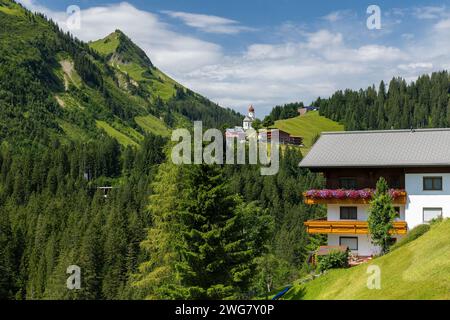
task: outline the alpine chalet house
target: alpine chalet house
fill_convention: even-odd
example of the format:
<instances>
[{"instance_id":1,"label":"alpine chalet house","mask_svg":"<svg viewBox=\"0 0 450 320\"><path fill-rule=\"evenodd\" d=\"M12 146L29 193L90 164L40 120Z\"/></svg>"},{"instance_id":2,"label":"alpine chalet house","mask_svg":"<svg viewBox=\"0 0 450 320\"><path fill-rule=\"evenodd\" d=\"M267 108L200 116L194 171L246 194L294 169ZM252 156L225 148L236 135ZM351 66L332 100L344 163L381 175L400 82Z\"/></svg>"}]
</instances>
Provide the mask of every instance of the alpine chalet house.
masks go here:
<instances>
[{"instance_id":1,"label":"alpine chalet house","mask_svg":"<svg viewBox=\"0 0 450 320\"><path fill-rule=\"evenodd\" d=\"M307 231L312 234L328 234L328 246L347 246L355 256L368 257L379 253L379 248L372 244L369 234L367 221L370 201L379 178L383 177L387 180L396 210L398 214L392 234L395 239L400 238L417 225L427 223L437 217L450 217L450 129L425 129L421 130L402 130L323 133L320 138L300 164L301 168L308 168L315 172L322 172L326 180L326 190L310 190L304 194L304 201L308 204L327 204L327 219L306 221Z\"/></svg>"}]
</instances>

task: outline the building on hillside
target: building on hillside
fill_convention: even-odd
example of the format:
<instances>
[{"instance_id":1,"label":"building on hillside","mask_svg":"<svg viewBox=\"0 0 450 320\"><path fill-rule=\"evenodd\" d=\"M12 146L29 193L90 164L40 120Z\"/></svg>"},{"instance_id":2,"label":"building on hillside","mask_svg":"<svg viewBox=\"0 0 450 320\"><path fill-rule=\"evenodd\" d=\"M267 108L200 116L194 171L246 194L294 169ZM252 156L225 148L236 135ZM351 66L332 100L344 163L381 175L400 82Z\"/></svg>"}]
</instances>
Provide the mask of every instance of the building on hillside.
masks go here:
<instances>
[{"instance_id":1,"label":"building on hillside","mask_svg":"<svg viewBox=\"0 0 450 320\"><path fill-rule=\"evenodd\" d=\"M300 167L323 173L326 180L326 190L310 190L304 194L304 201L308 204L327 204L327 218L322 220L312 220L305 223L308 232L312 234L328 234L328 246L347 246L355 256L365 257L378 254L381 250L372 244L368 230L369 203L378 180L381 176L387 180L395 208L398 214L392 232L394 239L402 238L408 231L420 224L428 223L433 219L441 217L450 217L450 129L426 129L422 130L402 130L324 133L301 162Z\"/></svg>"},{"instance_id":2,"label":"building on hillside","mask_svg":"<svg viewBox=\"0 0 450 320\"><path fill-rule=\"evenodd\" d=\"M244 142L250 137L246 136L251 132L249 130L253 128L253 122L256 120L255 111L254 107L251 105L248 110L248 115L244 118L242 127L238 126L233 127L235 128L230 128L226 129L225 133L225 137L233 139L236 138L238 142Z\"/></svg>"},{"instance_id":3,"label":"building on hillside","mask_svg":"<svg viewBox=\"0 0 450 320\"><path fill-rule=\"evenodd\" d=\"M287 145L302 146L303 144L303 138L299 136L294 136L282 130L278 129L279 133L279 143L282 144ZM272 133L271 129L267 130L260 130L260 141L262 141L270 143L272 140Z\"/></svg>"},{"instance_id":4,"label":"building on hillside","mask_svg":"<svg viewBox=\"0 0 450 320\"><path fill-rule=\"evenodd\" d=\"M243 128L244 130L248 130L252 128L253 122L256 120L255 111L254 107L251 105L248 110L248 114L244 119L243 124Z\"/></svg>"},{"instance_id":5,"label":"building on hillside","mask_svg":"<svg viewBox=\"0 0 450 320\"><path fill-rule=\"evenodd\" d=\"M271 142L272 138L272 134L271 130L262 129L257 132L253 132L249 129L253 129L253 123L256 119L254 107L251 105L248 110L248 115L244 118L242 127L237 126L233 128L226 129L225 133L225 137L234 139L235 138L239 141L243 142L250 138L255 137L262 142ZM282 130L279 130L279 140L280 144L300 146L304 145L303 144L303 138L299 136L294 136ZM258 136L251 136L256 135Z\"/></svg>"},{"instance_id":6,"label":"building on hillside","mask_svg":"<svg viewBox=\"0 0 450 320\"><path fill-rule=\"evenodd\" d=\"M246 140L246 133L242 127L237 126L235 127L226 129L225 136L226 138L230 138L232 139L236 138L238 142L245 142Z\"/></svg>"},{"instance_id":7,"label":"building on hillside","mask_svg":"<svg viewBox=\"0 0 450 320\"><path fill-rule=\"evenodd\" d=\"M302 108L297 109L300 116L302 116L309 112L313 111L317 111L318 109L317 107L311 106L306 106Z\"/></svg>"}]
</instances>

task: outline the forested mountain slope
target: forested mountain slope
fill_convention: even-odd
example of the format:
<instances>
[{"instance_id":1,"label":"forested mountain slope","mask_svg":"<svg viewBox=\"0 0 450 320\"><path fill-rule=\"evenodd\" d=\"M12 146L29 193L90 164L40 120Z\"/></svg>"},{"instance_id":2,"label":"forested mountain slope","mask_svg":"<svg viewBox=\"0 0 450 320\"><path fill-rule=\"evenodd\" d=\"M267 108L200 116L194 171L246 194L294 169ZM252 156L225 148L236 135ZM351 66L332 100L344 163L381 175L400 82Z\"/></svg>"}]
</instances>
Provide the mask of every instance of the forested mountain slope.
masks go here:
<instances>
[{"instance_id":1,"label":"forested mountain slope","mask_svg":"<svg viewBox=\"0 0 450 320\"><path fill-rule=\"evenodd\" d=\"M348 89L344 91L337 91L329 98L316 100L313 104L320 109L320 114L328 118L341 123L345 125L346 130L404 129L417 128L446 127L450 126L450 75L447 70L420 76L415 82L407 83L403 78L393 78L387 86L382 80L377 91L374 86L356 91Z\"/></svg>"},{"instance_id":2,"label":"forested mountain slope","mask_svg":"<svg viewBox=\"0 0 450 320\"><path fill-rule=\"evenodd\" d=\"M101 46L92 45L94 49L60 30L58 26L41 15L31 13L12 1L8 0L0 0L0 59L1 63L0 78L0 105L3 112L0 117L0 138L15 137L49 139L55 136L64 136L69 140L88 140L97 136L102 131L119 140L122 144L135 145L140 142L147 131L167 135L169 129L179 125L186 125L189 120L204 120L205 126L216 127L224 123L239 124L241 117L233 111L221 108L208 100L177 84L153 66L149 58L119 30L111 35L116 46L109 46L108 55Z\"/></svg>"}]
</instances>

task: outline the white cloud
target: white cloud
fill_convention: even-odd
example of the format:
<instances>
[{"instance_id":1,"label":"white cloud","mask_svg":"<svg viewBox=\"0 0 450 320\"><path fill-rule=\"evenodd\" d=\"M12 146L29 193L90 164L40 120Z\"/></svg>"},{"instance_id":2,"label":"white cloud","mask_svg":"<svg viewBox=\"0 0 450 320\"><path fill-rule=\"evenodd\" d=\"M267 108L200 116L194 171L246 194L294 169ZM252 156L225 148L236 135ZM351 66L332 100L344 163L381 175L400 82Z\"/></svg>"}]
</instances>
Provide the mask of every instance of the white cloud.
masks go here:
<instances>
[{"instance_id":1,"label":"white cloud","mask_svg":"<svg viewBox=\"0 0 450 320\"><path fill-rule=\"evenodd\" d=\"M440 21L435 25L435 29L440 30L445 30L449 31L450 29L450 18L448 19L444 19Z\"/></svg>"},{"instance_id":2,"label":"white cloud","mask_svg":"<svg viewBox=\"0 0 450 320\"><path fill-rule=\"evenodd\" d=\"M385 61L392 61L401 60L406 58L404 53L399 49L394 47L389 47L377 45L367 45L360 47L357 51L357 56L359 61L364 61L373 62L380 61L378 62Z\"/></svg>"},{"instance_id":3,"label":"white cloud","mask_svg":"<svg viewBox=\"0 0 450 320\"><path fill-rule=\"evenodd\" d=\"M418 69L424 72L428 71L432 69L433 69L433 64L429 62L418 62L416 63L402 64L398 66L398 68L406 71L411 70L418 70Z\"/></svg>"},{"instance_id":4,"label":"white cloud","mask_svg":"<svg viewBox=\"0 0 450 320\"><path fill-rule=\"evenodd\" d=\"M446 15L447 11L445 6L421 6L423 7L418 7L413 9L413 14L416 18L421 19L437 19L442 17Z\"/></svg>"},{"instance_id":5,"label":"white cloud","mask_svg":"<svg viewBox=\"0 0 450 320\"><path fill-rule=\"evenodd\" d=\"M354 16L354 13L350 10L339 10L330 13L323 17L321 18L323 19L331 23L332 23L349 18L350 17Z\"/></svg>"},{"instance_id":6,"label":"white cloud","mask_svg":"<svg viewBox=\"0 0 450 320\"><path fill-rule=\"evenodd\" d=\"M210 33L227 34L235 34L239 33L243 31L250 31L254 29L240 25L237 21L217 16L212 15L198 14L176 11L161 11L165 14L173 18L179 19L189 26L200 30L204 32Z\"/></svg>"},{"instance_id":7,"label":"white cloud","mask_svg":"<svg viewBox=\"0 0 450 320\"><path fill-rule=\"evenodd\" d=\"M342 34L338 33L335 34L327 30L319 30L319 31L312 33L311 32L308 36L308 42L307 46L312 49L321 49L321 48L333 46L342 44L343 37Z\"/></svg>"}]
</instances>

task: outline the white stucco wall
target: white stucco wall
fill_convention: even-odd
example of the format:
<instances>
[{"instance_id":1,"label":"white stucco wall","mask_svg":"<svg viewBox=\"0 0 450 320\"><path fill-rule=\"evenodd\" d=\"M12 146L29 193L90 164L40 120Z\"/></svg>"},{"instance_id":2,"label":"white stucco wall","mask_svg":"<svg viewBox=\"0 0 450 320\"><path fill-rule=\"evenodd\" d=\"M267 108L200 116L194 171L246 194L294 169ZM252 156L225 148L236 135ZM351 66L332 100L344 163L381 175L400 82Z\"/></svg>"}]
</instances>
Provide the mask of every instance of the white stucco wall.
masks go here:
<instances>
[{"instance_id":1,"label":"white stucco wall","mask_svg":"<svg viewBox=\"0 0 450 320\"><path fill-rule=\"evenodd\" d=\"M372 244L369 235L362 235L340 234L328 234L328 245L334 246L340 244L339 237L358 237L358 250L352 250L352 254L362 256L369 256L376 255L380 253L379 247ZM340 221L340 206L357 206L357 215L358 221L367 221L369 205L340 205L335 204L327 206L327 219L330 221ZM406 212L404 205L395 205L400 207L400 217L396 220L400 220L404 221ZM402 236L395 236L398 240Z\"/></svg>"},{"instance_id":2,"label":"white stucco wall","mask_svg":"<svg viewBox=\"0 0 450 320\"><path fill-rule=\"evenodd\" d=\"M332 246L336 246L340 245L340 237L358 237L358 250L351 250L352 254L359 256L371 256L376 255L380 253L380 248L372 244L371 240L369 235L360 235L338 234L328 234L328 245ZM402 236L394 236L398 241Z\"/></svg>"},{"instance_id":3,"label":"white stucco wall","mask_svg":"<svg viewBox=\"0 0 450 320\"><path fill-rule=\"evenodd\" d=\"M379 253L380 249L372 244L368 235L345 235L333 234L329 234L328 237L328 245L335 246L340 245L340 240L339 242L340 237L357 237L358 239L358 250L352 250L352 254L362 256L370 256L375 255Z\"/></svg>"},{"instance_id":4,"label":"white stucco wall","mask_svg":"<svg viewBox=\"0 0 450 320\"><path fill-rule=\"evenodd\" d=\"M367 221L368 217L368 213L369 205L341 205L333 204L331 205L327 205L327 219L330 221L339 221L340 219L340 207L357 207L357 215L358 221ZM396 219L398 220L402 220L402 222L405 218L405 206L403 205L393 205L396 207L400 207L400 218Z\"/></svg>"},{"instance_id":5,"label":"white stucco wall","mask_svg":"<svg viewBox=\"0 0 450 320\"><path fill-rule=\"evenodd\" d=\"M423 217L423 208L442 208L443 217L450 217L450 173L442 174L434 174L422 173L420 174L405 174L405 188L408 196L405 213L405 219L408 224L408 228L411 229L420 224L424 224ZM442 177L443 191L423 191L423 177L434 177L432 176Z\"/></svg>"}]
</instances>

